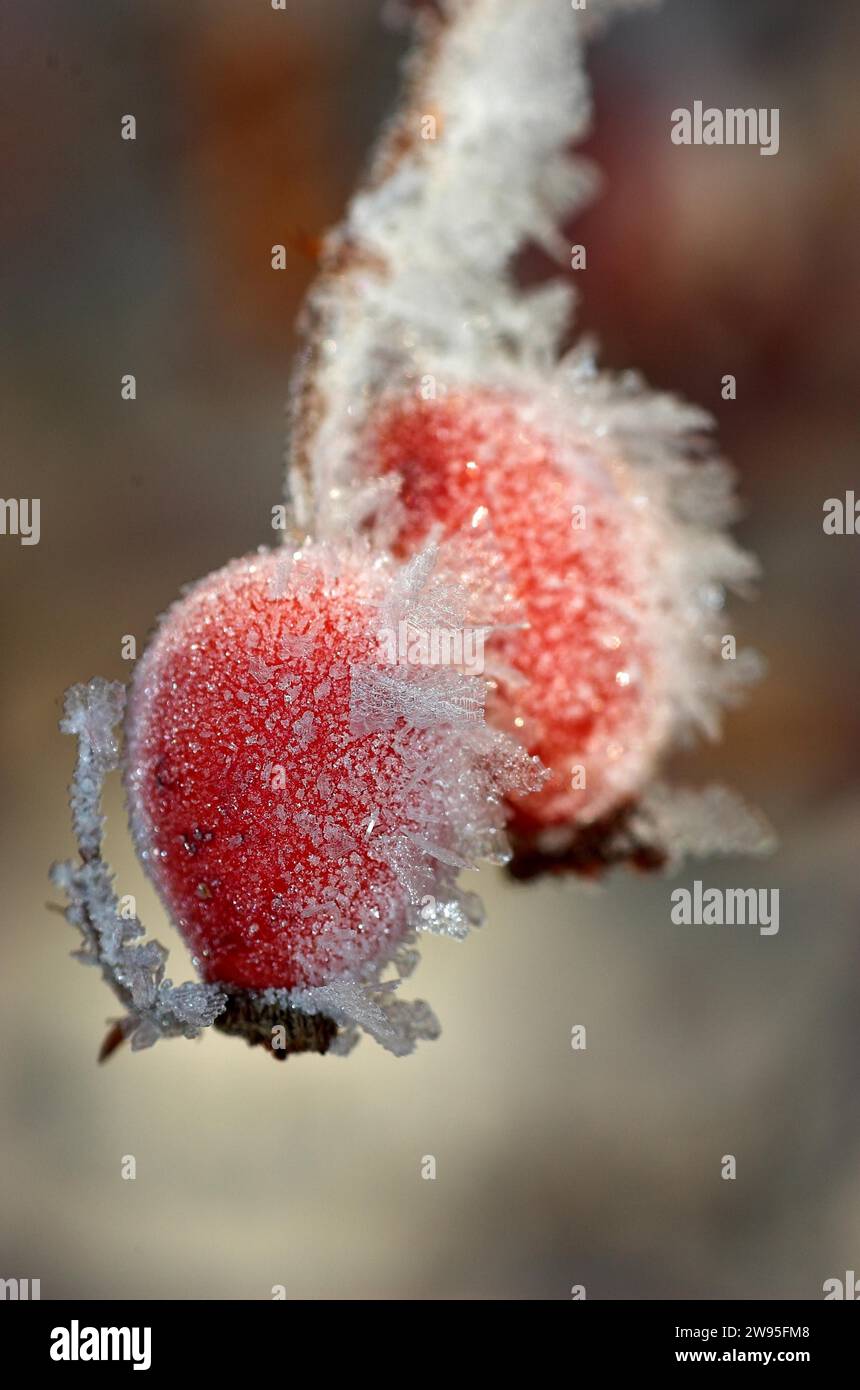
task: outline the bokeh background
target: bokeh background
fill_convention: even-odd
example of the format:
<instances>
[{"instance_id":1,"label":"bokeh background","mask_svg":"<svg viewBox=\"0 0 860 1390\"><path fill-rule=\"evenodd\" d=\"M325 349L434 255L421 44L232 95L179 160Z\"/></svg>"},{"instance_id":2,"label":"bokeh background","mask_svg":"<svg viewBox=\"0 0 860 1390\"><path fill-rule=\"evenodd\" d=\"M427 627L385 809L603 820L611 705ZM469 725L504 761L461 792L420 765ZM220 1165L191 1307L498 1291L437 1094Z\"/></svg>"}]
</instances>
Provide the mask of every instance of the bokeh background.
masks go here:
<instances>
[{"instance_id":1,"label":"bokeh background","mask_svg":"<svg viewBox=\"0 0 860 1390\"><path fill-rule=\"evenodd\" d=\"M567 1298L578 1283L594 1298L820 1298L823 1280L860 1267L860 981L857 580L860 537L823 535L822 502L857 487L860 13L852 0L668 0L661 10L620 20L592 52L597 121L589 147L606 174L603 196L570 233L589 247L578 324L600 335L604 359L711 407L738 475L746 513L738 533L764 564L759 601L733 613L730 630L765 653L770 672L718 745L677 760L685 781L726 780L767 811L782 841L771 861L689 863L676 881L780 888L781 933L673 927L666 879L617 874L598 890L570 882L518 887L493 870L480 875L491 922L464 945L430 940L412 985L441 1015L443 1039L400 1061L365 1041L349 1059L298 1058L282 1066L220 1034L94 1063L112 1001L98 977L70 960L74 932L48 908L47 865L73 849L64 798L75 750L56 730L64 687L97 673L126 680L121 635L143 636L183 583L270 539L270 507L280 499L286 384L295 346L294 317L311 275L314 238L339 216L395 89L403 33L381 27L378 0L292 0L284 13L254 0L0 0L0 273L3 293L2 496L42 498L41 544L2 537L2 870L0 1276L41 1278L43 1298L268 1298L277 1283L293 1298ZM669 113L694 102L781 108L781 151L672 146ZM191 971L130 850L117 788L111 790L109 844L123 892L135 892L149 931L171 945L176 979ZM287 271L270 270L272 243L291 247ZM137 115L137 143L119 140L120 116ZM137 402L120 401L123 372L137 374ZM721 401L720 378L737 375L737 401ZM569 1048L575 1023L587 1025L588 1051ZM737 1181L720 1178L725 1153L737 1156ZM436 1157L437 1181L421 1180L421 1158ZM122 1156L136 1156L137 1180L122 1181Z\"/></svg>"}]
</instances>

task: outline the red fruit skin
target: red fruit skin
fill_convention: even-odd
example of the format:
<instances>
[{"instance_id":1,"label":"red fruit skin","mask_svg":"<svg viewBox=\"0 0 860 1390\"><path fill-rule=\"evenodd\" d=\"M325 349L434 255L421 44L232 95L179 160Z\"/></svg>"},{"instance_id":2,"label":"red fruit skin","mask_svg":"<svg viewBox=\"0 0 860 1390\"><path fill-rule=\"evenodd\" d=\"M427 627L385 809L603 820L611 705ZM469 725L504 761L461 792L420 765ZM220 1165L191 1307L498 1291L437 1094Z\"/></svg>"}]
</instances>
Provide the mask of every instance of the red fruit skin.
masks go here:
<instances>
[{"instance_id":1,"label":"red fruit skin","mask_svg":"<svg viewBox=\"0 0 860 1390\"><path fill-rule=\"evenodd\" d=\"M357 561L342 562L339 574L314 561L302 565L302 581L284 593L278 572L289 558L285 552L249 556L202 580L168 611L134 672L126 725L126 784L132 827L139 852L204 979L242 989L293 988L324 984L344 973L359 979L387 957L407 930L405 891L381 846L383 836L416 827L404 798L404 765L420 763L435 735L401 727L357 736L350 731L350 665L373 664L376 641L369 618L378 599L379 579Z\"/></svg>"},{"instance_id":2,"label":"red fruit skin","mask_svg":"<svg viewBox=\"0 0 860 1390\"><path fill-rule=\"evenodd\" d=\"M510 829L516 841L526 841L549 828L592 822L624 803L643 782L668 734L659 652L652 641L655 627L647 571L654 561L649 523L640 516L625 469L585 439L562 452L534 407L523 398L486 390L470 390L428 402L412 397L385 405L372 423L366 449L370 469L401 476L399 523L393 549L398 556L413 553L436 528L446 537L483 528L490 532L527 626L493 634L486 657L520 676L519 682L498 675L486 709L491 722L514 735L552 771L546 787L534 796L512 798Z\"/></svg>"}]
</instances>

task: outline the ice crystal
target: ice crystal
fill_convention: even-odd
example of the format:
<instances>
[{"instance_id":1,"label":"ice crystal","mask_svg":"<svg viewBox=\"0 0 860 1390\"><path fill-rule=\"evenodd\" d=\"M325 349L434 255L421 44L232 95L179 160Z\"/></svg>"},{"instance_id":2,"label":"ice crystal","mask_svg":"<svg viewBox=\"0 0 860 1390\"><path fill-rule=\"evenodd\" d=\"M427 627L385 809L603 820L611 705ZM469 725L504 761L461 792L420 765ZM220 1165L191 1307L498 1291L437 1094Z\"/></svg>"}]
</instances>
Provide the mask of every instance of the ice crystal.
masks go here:
<instances>
[{"instance_id":1,"label":"ice crystal","mask_svg":"<svg viewBox=\"0 0 860 1390\"><path fill-rule=\"evenodd\" d=\"M359 1039L359 1031L363 1031L396 1057L412 1053L417 1041L434 1040L440 1035L440 1026L432 1010L423 1000L405 1001L394 997L399 980L368 983L345 979L322 986L290 991L267 990L262 992L263 1002L286 1004L309 1014L323 1013L339 1025L338 1034L329 1050L335 1055L347 1055Z\"/></svg>"},{"instance_id":2,"label":"ice crystal","mask_svg":"<svg viewBox=\"0 0 860 1390\"><path fill-rule=\"evenodd\" d=\"M127 1012L118 1025L135 1050L148 1047L163 1036L193 1037L210 1024L224 1007L224 996L216 987L195 981L175 986L165 975L167 951L159 942L142 940L145 929L136 915L124 916L113 885L113 875L101 855L103 822L101 798L105 776L119 766L119 745L115 730L124 712L125 691L123 686L96 677L86 685L73 686L66 694L62 731L78 737L78 757L70 794L73 824L80 851L80 862L66 861L52 866L52 882L67 895L66 919L80 931L85 945L76 955L83 963L97 965Z\"/></svg>"},{"instance_id":3,"label":"ice crystal","mask_svg":"<svg viewBox=\"0 0 860 1390\"><path fill-rule=\"evenodd\" d=\"M482 720L484 693L481 683L454 671L441 672L415 671L399 668L394 670L354 671L351 683L352 730L357 733L394 728L401 719L411 727L419 728L462 721L473 722Z\"/></svg>"},{"instance_id":4,"label":"ice crystal","mask_svg":"<svg viewBox=\"0 0 860 1390\"><path fill-rule=\"evenodd\" d=\"M746 805L740 796L729 788L716 784L701 789L675 788L657 782L646 792L631 819L630 830L641 844L670 849L669 869L675 868L685 856L730 855L734 854L763 855L771 853L775 846L774 835L764 816L757 810Z\"/></svg>"}]
</instances>

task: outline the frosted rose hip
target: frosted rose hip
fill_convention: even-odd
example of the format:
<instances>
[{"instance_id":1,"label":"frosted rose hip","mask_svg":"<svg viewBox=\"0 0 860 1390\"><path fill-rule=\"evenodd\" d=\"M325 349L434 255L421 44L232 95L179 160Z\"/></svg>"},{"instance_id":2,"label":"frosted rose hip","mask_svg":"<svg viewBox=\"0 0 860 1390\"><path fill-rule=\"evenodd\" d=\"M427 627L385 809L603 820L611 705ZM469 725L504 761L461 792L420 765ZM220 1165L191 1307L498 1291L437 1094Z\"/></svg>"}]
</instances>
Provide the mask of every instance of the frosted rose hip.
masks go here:
<instances>
[{"instance_id":1,"label":"frosted rose hip","mask_svg":"<svg viewBox=\"0 0 860 1390\"><path fill-rule=\"evenodd\" d=\"M313 987L343 975L359 979L388 957L415 917L397 852L413 835L442 841L446 831L430 785L447 736L436 728L408 728L401 718L388 730L357 734L351 730L351 682L357 670L372 673L379 665L374 620L384 581L378 569L361 559L332 557L311 548L293 566L287 553L250 556L203 580L169 610L135 672L127 721L127 787L137 848L206 980L248 989Z\"/></svg>"},{"instance_id":2,"label":"frosted rose hip","mask_svg":"<svg viewBox=\"0 0 860 1390\"><path fill-rule=\"evenodd\" d=\"M551 769L551 780L539 795L512 801L513 830L519 835L603 816L642 784L667 737L669 721L656 570L661 564L653 523L628 471L593 439L572 437L562 449L528 399L487 391L455 392L438 401L406 400L387 405L376 417L368 445L368 467L401 476L395 550L408 554L437 527L447 535L486 530L509 577L525 626L494 634L487 653L496 668L495 693L487 709L495 723L512 732Z\"/></svg>"}]
</instances>

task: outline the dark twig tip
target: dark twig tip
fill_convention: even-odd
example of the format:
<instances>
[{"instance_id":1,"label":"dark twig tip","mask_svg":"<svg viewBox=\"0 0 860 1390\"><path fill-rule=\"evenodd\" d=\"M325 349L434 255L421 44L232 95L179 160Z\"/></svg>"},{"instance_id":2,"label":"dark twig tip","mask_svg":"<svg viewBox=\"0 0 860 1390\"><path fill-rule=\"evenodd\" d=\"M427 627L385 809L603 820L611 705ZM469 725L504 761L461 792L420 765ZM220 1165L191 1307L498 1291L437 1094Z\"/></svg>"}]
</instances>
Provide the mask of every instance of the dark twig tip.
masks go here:
<instances>
[{"instance_id":1,"label":"dark twig tip","mask_svg":"<svg viewBox=\"0 0 860 1390\"><path fill-rule=\"evenodd\" d=\"M98 1063L104 1063L124 1041L126 1036L124 1029L120 1023L114 1023L102 1042L98 1057Z\"/></svg>"}]
</instances>

